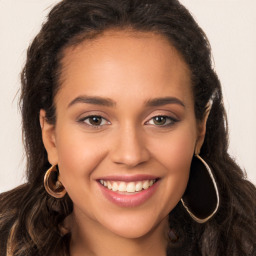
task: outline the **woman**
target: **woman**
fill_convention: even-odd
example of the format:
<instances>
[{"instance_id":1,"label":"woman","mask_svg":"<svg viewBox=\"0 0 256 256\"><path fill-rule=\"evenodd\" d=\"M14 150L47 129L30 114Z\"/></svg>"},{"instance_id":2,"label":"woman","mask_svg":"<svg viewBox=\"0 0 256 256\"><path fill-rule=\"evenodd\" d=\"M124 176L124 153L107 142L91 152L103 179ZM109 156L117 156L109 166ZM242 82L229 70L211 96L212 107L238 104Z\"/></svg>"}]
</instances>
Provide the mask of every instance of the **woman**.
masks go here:
<instances>
[{"instance_id":1,"label":"woman","mask_svg":"<svg viewBox=\"0 0 256 256\"><path fill-rule=\"evenodd\" d=\"M255 218L255 187L245 179L241 170L227 153L227 125L220 84L211 64L210 47L204 34L186 9L176 0L151 1L143 0L137 1L63 0L52 9L48 19L28 50L27 61L22 76L21 104L25 144L27 155L27 183L1 195L0 244L1 255L149 255L256 255Z\"/></svg>"}]
</instances>

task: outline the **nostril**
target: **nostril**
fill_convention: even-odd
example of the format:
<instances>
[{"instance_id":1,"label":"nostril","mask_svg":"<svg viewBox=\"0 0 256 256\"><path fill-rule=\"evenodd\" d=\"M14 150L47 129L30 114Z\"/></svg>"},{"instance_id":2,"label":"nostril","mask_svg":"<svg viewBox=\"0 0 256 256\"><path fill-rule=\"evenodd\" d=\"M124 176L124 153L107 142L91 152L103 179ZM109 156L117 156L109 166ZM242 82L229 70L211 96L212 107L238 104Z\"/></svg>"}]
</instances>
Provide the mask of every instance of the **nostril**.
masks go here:
<instances>
[{"instance_id":1,"label":"nostril","mask_svg":"<svg viewBox=\"0 0 256 256\"><path fill-rule=\"evenodd\" d=\"M111 157L113 162L120 165L121 164L125 165L128 167L132 167L137 166L149 160L150 156L149 152L146 147L145 138L144 134L142 134L140 130L134 122L127 124L120 128L119 133L115 138L115 143L112 144L113 146L111 153Z\"/></svg>"},{"instance_id":2,"label":"nostril","mask_svg":"<svg viewBox=\"0 0 256 256\"><path fill-rule=\"evenodd\" d=\"M150 157L149 158L149 153L143 148L130 149L126 147L124 148L119 148L121 147L117 148L115 152L112 153L112 158L113 162L120 165L121 164L132 167L140 165L148 161Z\"/></svg>"}]
</instances>

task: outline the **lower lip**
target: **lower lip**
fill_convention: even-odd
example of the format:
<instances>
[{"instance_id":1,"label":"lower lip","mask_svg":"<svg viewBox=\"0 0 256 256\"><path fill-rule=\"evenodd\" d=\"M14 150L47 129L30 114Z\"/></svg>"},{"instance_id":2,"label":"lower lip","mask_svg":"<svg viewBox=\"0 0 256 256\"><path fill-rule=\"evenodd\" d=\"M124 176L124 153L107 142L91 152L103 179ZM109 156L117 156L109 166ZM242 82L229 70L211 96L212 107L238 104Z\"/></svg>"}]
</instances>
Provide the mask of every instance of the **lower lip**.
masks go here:
<instances>
[{"instance_id":1,"label":"lower lip","mask_svg":"<svg viewBox=\"0 0 256 256\"><path fill-rule=\"evenodd\" d=\"M140 192L128 194L121 194L108 189L99 183L100 188L104 196L111 202L121 207L135 207L141 205L147 201L155 192L158 186L159 181L157 181L157 182L147 189Z\"/></svg>"}]
</instances>

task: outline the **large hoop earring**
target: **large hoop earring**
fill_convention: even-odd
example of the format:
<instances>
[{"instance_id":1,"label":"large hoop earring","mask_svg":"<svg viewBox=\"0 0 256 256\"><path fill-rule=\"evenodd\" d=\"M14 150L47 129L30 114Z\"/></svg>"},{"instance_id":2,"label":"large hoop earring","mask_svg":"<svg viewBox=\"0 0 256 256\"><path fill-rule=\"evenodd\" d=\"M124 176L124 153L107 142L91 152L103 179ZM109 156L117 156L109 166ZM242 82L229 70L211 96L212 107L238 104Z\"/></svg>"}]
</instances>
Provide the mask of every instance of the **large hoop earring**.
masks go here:
<instances>
[{"instance_id":1,"label":"large hoop earring","mask_svg":"<svg viewBox=\"0 0 256 256\"><path fill-rule=\"evenodd\" d=\"M64 187L60 181L58 179L58 172L57 165L53 165L55 166L50 167L45 174L44 179L44 187L48 194L56 198L63 198L66 193L66 191Z\"/></svg>"},{"instance_id":2,"label":"large hoop earring","mask_svg":"<svg viewBox=\"0 0 256 256\"><path fill-rule=\"evenodd\" d=\"M195 154L192 160L189 179L187 187L185 192L181 200L182 204L189 214L195 221L199 223L203 223L207 222L211 218L212 218L217 211L219 207L219 193L217 185L211 170L207 163L197 154Z\"/></svg>"}]
</instances>

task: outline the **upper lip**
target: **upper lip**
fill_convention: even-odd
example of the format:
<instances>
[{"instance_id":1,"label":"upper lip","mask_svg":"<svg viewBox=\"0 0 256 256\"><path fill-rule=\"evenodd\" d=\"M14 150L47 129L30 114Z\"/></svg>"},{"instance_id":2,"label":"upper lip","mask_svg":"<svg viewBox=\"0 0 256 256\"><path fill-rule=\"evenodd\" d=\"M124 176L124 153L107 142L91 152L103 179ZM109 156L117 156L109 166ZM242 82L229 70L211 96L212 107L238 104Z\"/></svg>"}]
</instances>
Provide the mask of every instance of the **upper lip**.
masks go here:
<instances>
[{"instance_id":1,"label":"upper lip","mask_svg":"<svg viewBox=\"0 0 256 256\"><path fill-rule=\"evenodd\" d=\"M151 175L139 174L137 175L111 175L98 178L97 179L97 180L112 181L118 181L131 182L147 180L152 180L159 179L159 177Z\"/></svg>"}]
</instances>

